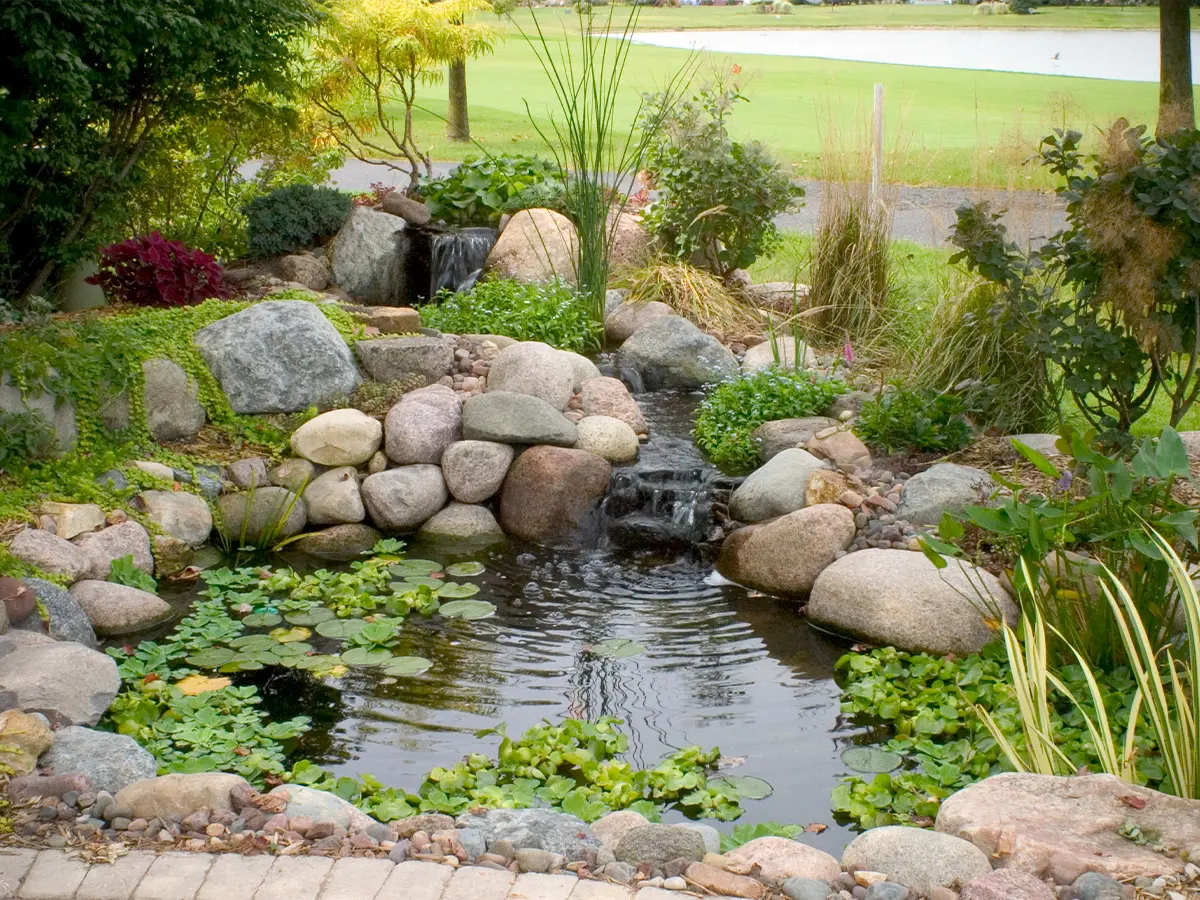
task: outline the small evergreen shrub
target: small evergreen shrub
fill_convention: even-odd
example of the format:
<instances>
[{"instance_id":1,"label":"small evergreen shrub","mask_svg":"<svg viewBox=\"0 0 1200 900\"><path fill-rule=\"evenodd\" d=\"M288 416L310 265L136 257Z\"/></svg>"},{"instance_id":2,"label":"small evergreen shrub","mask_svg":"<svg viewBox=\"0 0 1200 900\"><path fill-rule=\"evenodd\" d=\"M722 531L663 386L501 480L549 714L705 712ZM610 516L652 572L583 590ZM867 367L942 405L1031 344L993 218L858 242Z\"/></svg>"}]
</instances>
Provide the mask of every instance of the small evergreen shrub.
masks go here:
<instances>
[{"instance_id":1,"label":"small evergreen shrub","mask_svg":"<svg viewBox=\"0 0 1200 900\"><path fill-rule=\"evenodd\" d=\"M587 301L561 281L531 284L505 279L492 279L478 284L468 293L439 292L432 303L420 308L423 325L452 333L487 333L504 335L522 341L540 341L565 350L585 352L599 349L602 329L593 319Z\"/></svg>"},{"instance_id":2,"label":"small evergreen shrub","mask_svg":"<svg viewBox=\"0 0 1200 900\"><path fill-rule=\"evenodd\" d=\"M180 242L165 240L158 231L103 248L98 273L88 278L87 282L101 287L109 297L117 301L145 307L164 307L196 305L208 299L229 297L230 291L224 282L221 268L212 257L199 250L190 250Z\"/></svg>"},{"instance_id":3,"label":"small evergreen shrub","mask_svg":"<svg viewBox=\"0 0 1200 900\"><path fill-rule=\"evenodd\" d=\"M735 378L712 387L698 409L694 433L697 443L718 466L729 471L750 471L759 464L759 446L751 435L755 429L766 422L781 419L822 415L836 396L848 390L841 380L822 379L808 373L786 371L772 367Z\"/></svg>"},{"instance_id":4,"label":"small evergreen shrub","mask_svg":"<svg viewBox=\"0 0 1200 900\"><path fill-rule=\"evenodd\" d=\"M880 448L889 453L905 450L920 452L953 452L967 446L973 439L972 427L966 418L964 402L955 395L936 391L899 388L864 405L855 427L860 438L870 446Z\"/></svg>"},{"instance_id":5,"label":"small evergreen shrub","mask_svg":"<svg viewBox=\"0 0 1200 900\"><path fill-rule=\"evenodd\" d=\"M512 211L513 198L560 180L560 170L556 163L531 155L509 156L466 160L445 177L428 182L421 190L433 217L455 226L496 226L504 211ZM549 199L562 195L547 188Z\"/></svg>"},{"instance_id":6,"label":"small evergreen shrub","mask_svg":"<svg viewBox=\"0 0 1200 900\"><path fill-rule=\"evenodd\" d=\"M259 259L294 252L321 242L335 234L339 229L352 208L353 200L351 196L333 189L305 184L295 184L280 188L249 202L243 209L248 221L248 242L251 255Z\"/></svg>"}]
</instances>

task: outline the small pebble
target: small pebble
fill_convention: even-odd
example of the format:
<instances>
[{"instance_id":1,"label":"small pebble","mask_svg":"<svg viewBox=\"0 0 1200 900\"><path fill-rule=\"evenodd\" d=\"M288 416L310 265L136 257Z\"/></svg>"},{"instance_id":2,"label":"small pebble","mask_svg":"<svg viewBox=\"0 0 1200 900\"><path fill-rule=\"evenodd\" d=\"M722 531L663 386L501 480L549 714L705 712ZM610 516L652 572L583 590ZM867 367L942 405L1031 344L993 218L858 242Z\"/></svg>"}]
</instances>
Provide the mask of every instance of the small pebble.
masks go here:
<instances>
[{"instance_id":1,"label":"small pebble","mask_svg":"<svg viewBox=\"0 0 1200 900\"><path fill-rule=\"evenodd\" d=\"M60 848L65 847L67 843L67 839L63 836L59 834L53 834L46 838L46 846L53 848Z\"/></svg>"},{"instance_id":2,"label":"small pebble","mask_svg":"<svg viewBox=\"0 0 1200 900\"><path fill-rule=\"evenodd\" d=\"M679 876L675 876L664 879L663 886L666 890L675 891L682 891L687 890L688 885L685 879Z\"/></svg>"},{"instance_id":3,"label":"small pebble","mask_svg":"<svg viewBox=\"0 0 1200 900\"><path fill-rule=\"evenodd\" d=\"M68 791L62 795L62 802L67 805L73 807L78 806L80 793L76 791Z\"/></svg>"}]
</instances>

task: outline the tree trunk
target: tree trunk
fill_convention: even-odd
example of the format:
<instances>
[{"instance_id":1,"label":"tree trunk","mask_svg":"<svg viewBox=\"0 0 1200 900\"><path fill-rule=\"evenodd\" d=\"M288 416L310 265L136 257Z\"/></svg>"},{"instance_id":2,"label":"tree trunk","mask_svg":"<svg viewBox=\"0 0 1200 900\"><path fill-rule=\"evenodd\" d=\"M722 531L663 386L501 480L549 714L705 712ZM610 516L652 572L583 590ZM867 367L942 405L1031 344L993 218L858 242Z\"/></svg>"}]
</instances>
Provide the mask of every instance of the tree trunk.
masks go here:
<instances>
[{"instance_id":1,"label":"tree trunk","mask_svg":"<svg viewBox=\"0 0 1200 900\"><path fill-rule=\"evenodd\" d=\"M1182 131L1195 129L1191 60L1189 0L1160 0L1160 91L1157 135L1161 137Z\"/></svg>"},{"instance_id":2,"label":"tree trunk","mask_svg":"<svg viewBox=\"0 0 1200 900\"><path fill-rule=\"evenodd\" d=\"M466 73L465 60L450 62L448 76L449 98L446 134L451 140L464 142L470 140L470 131L468 117Z\"/></svg>"}]
</instances>

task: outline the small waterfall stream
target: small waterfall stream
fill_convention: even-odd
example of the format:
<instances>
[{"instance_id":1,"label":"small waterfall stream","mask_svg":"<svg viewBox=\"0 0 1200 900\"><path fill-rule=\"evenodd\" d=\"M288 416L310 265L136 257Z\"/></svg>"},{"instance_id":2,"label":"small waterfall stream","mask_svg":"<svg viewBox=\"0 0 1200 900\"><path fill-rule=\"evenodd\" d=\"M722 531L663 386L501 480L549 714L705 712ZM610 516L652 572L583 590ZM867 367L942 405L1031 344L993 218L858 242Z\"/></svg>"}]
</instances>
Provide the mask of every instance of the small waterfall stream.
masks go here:
<instances>
[{"instance_id":1,"label":"small waterfall stream","mask_svg":"<svg viewBox=\"0 0 1200 900\"><path fill-rule=\"evenodd\" d=\"M432 234L430 241L430 298L443 289L461 292L469 291L481 275L485 262L498 237L498 233L495 229L483 227L474 227Z\"/></svg>"}]
</instances>

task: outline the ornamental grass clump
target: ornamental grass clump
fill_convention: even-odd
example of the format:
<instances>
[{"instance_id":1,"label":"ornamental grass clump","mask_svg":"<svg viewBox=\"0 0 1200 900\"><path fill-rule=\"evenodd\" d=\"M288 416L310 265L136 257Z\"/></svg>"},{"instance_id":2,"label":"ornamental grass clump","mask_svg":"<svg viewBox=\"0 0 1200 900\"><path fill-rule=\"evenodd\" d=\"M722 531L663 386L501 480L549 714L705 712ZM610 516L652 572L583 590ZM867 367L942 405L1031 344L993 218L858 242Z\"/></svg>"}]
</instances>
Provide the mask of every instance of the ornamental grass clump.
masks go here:
<instances>
[{"instance_id":1,"label":"ornamental grass clump","mask_svg":"<svg viewBox=\"0 0 1200 900\"><path fill-rule=\"evenodd\" d=\"M706 330L714 330L734 335L762 332L763 322L761 312L712 273L685 263L673 262L659 262L635 270L619 282L629 290L628 300L632 302L658 301L667 304L679 314Z\"/></svg>"}]
</instances>

